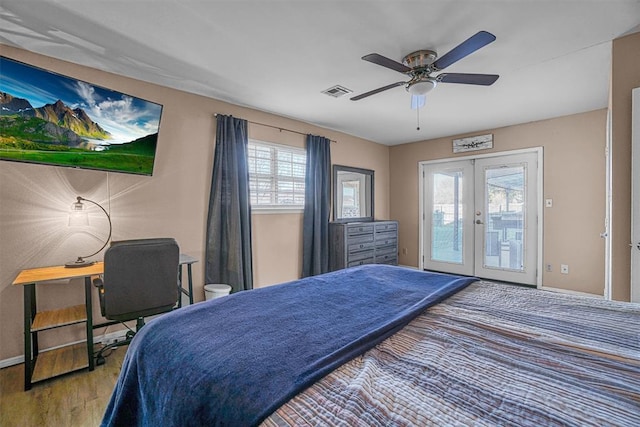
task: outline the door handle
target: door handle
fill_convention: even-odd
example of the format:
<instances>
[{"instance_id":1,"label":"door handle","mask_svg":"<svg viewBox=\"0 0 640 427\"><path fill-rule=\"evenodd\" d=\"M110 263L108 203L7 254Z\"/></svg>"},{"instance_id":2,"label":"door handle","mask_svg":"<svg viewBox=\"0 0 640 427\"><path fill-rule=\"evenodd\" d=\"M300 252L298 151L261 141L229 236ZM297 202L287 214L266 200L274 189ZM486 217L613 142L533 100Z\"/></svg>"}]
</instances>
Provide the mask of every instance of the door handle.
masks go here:
<instances>
[{"instance_id":1,"label":"door handle","mask_svg":"<svg viewBox=\"0 0 640 427\"><path fill-rule=\"evenodd\" d=\"M475 222L475 223L480 225L485 223L482 222L482 220L478 219L477 219Z\"/></svg>"}]
</instances>

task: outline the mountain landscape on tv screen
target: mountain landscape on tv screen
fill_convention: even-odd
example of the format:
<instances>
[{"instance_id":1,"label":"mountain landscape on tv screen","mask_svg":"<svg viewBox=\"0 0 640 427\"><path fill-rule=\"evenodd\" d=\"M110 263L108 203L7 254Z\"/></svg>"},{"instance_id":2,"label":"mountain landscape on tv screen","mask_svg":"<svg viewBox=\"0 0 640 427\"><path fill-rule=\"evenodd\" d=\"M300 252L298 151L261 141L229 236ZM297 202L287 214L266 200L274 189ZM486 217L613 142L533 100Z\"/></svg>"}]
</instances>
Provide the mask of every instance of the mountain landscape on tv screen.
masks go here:
<instances>
[{"instance_id":1,"label":"mountain landscape on tv screen","mask_svg":"<svg viewBox=\"0 0 640 427\"><path fill-rule=\"evenodd\" d=\"M158 132L128 142L115 144L110 144L111 134L91 119L82 108L71 108L60 100L36 108L26 99L13 96L5 92L0 92L0 159L42 163L65 166L79 167L145 174L152 174Z\"/></svg>"}]
</instances>

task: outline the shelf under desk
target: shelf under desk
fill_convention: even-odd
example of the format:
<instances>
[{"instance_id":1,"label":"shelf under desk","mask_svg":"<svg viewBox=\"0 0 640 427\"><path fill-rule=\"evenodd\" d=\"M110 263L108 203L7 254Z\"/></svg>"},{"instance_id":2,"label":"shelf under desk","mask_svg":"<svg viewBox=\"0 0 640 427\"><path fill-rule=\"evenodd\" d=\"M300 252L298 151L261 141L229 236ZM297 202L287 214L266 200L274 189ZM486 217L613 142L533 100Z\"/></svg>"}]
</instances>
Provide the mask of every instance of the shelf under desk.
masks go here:
<instances>
[{"instance_id":1,"label":"shelf under desk","mask_svg":"<svg viewBox=\"0 0 640 427\"><path fill-rule=\"evenodd\" d=\"M45 267L22 270L12 284L24 287L24 324L25 390L29 390L34 382L50 378L80 369L94 370L93 349L93 331L91 277L103 273L103 262L98 262L89 266L74 268L69 268L62 266ZM85 296L85 304L41 312L37 312L36 285L51 281L75 278L84 278ZM85 323L86 335L86 343L69 345L53 350L40 353L38 346L38 333L48 330L80 323Z\"/></svg>"}]
</instances>

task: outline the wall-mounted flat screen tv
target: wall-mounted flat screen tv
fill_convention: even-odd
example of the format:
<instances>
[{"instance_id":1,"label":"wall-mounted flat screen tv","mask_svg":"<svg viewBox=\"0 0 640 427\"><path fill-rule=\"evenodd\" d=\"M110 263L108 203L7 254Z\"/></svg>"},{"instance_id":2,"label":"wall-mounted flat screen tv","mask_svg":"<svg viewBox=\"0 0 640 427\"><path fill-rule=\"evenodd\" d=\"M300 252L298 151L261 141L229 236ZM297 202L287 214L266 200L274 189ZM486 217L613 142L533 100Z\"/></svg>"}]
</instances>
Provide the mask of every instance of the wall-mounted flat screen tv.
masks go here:
<instances>
[{"instance_id":1,"label":"wall-mounted flat screen tv","mask_svg":"<svg viewBox=\"0 0 640 427\"><path fill-rule=\"evenodd\" d=\"M58 74L4 57L0 56L0 160L15 161L147 175L152 176L162 109L162 105Z\"/></svg>"}]
</instances>

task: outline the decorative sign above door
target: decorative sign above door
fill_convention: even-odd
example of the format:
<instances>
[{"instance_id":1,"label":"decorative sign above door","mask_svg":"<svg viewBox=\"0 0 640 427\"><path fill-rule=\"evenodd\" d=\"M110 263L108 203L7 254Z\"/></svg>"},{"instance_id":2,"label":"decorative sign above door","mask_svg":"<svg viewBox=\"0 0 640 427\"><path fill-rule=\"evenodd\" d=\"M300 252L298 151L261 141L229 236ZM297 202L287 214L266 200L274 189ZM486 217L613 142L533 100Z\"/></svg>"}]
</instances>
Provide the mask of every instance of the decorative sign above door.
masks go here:
<instances>
[{"instance_id":1,"label":"decorative sign above door","mask_svg":"<svg viewBox=\"0 0 640 427\"><path fill-rule=\"evenodd\" d=\"M483 135L469 137L458 139L453 139L453 153L457 153L480 150L493 148L493 134L487 134Z\"/></svg>"}]
</instances>

